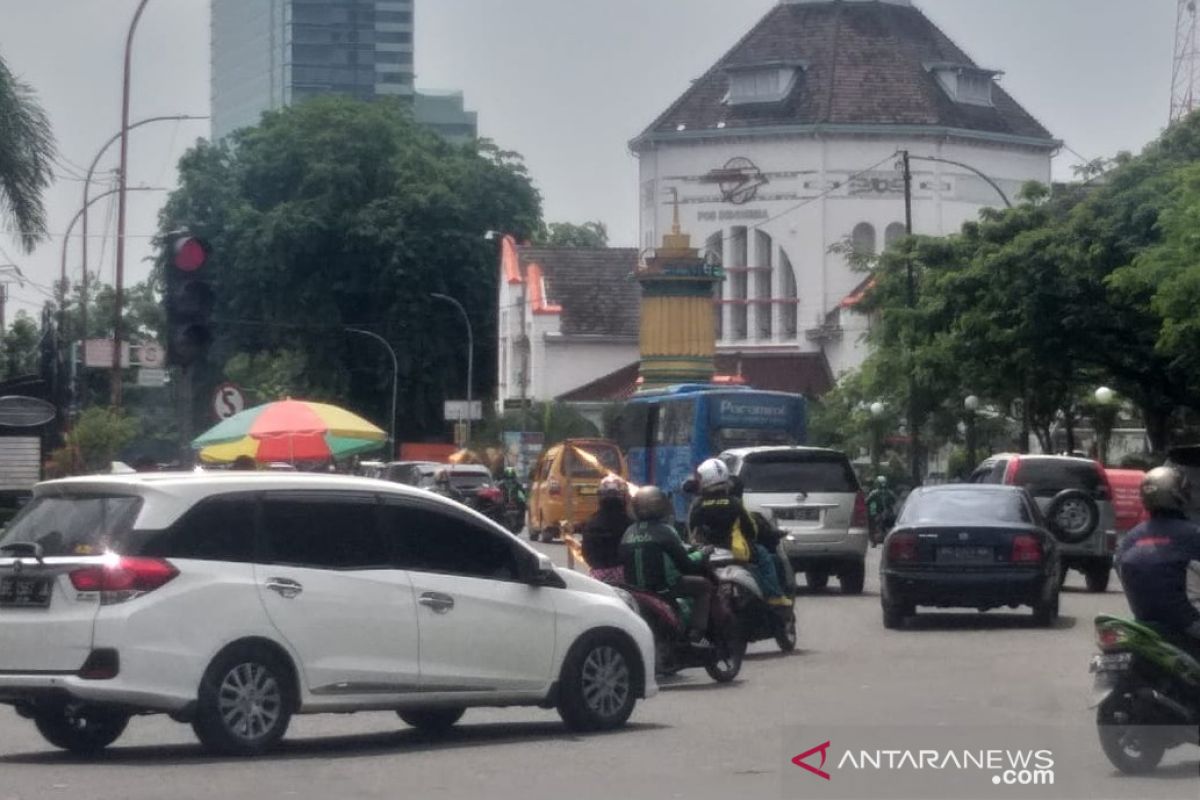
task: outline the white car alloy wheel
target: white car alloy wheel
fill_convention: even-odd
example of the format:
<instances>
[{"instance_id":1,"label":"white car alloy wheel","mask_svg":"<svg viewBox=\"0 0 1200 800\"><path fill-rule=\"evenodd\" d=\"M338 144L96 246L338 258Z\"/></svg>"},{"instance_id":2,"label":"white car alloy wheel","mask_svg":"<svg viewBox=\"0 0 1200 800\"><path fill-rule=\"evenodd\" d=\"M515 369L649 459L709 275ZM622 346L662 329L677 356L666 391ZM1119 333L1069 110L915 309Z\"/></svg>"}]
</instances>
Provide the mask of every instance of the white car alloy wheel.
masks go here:
<instances>
[{"instance_id":1,"label":"white car alloy wheel","mask_svg":"<svg viewBox=\"0 0 1200 800\"><path fill-rule=\"evenodd\" d=\"M225 675L218 691L218 706L223 722L230 733L248 742L254 742L270 734L279 723L283 710L283 695L278 681L265 665L253 663L243 663L236 666Z\"/></svg>"},{"instance_id":2,"label":"white car alloy wheel","mask_svg":"<svg viewBox=\"0 0 1200 800\"><path fill-rule=\"evenodd\" d=\"M1063 531L1071 535L1078 535L1085 531L1091 520L1091 515L1084 502L1077 500L1065 501L1057 515L1056 520Z\"/></svg>"},{"instance_id":3,"label":"white car alloy wheel","mask_svg":"<svg viewBox=\"0 0 1200 800\"><path fill-rule=\"evenodd\" d=\"M612 717L620 711L628 700L632 690L631 671L623 655L611 646L601 646L590 651L583 664L582 679L582 688L585 700L589 708L598 715L607 718Z\"/></svg>"}]
</instances>

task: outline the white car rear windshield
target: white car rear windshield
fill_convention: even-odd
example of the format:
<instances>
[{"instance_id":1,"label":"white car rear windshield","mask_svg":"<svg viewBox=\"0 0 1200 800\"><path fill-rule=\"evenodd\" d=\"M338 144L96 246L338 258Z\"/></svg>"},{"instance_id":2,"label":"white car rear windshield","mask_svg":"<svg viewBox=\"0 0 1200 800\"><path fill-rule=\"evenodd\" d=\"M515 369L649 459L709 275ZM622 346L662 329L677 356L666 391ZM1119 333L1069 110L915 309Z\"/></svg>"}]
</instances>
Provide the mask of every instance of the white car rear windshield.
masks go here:
<instances>
[{"instance_id":1,"label":"white car rear windshield","mask_svg":"<svg viewBox=\"0 0 1200 800\"><path fill-rule=\"evenodd\" d=\"M78 495L74 496L42 496L31 501L0 535L0 548L14 544L40 544L43 556L99 555L110 549L118 551L131 530L142 507L142 498L128 495Z\"/></svg>"}]
</instances>

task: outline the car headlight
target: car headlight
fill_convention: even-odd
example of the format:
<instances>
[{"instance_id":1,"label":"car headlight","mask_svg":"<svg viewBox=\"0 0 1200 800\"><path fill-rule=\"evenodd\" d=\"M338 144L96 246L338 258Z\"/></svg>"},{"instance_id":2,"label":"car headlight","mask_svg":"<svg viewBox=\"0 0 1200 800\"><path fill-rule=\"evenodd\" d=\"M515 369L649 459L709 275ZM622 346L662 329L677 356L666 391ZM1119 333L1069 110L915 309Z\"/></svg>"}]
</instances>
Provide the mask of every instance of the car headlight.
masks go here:
<instances>
[{"instance_id":1,"label":"car headlight","mask_svg":"<svg viewBox=\"0 0 1200 800\"><path fill-rule=\"evenodd\" d=\"M638 605L635 599L631 593L624 589L614 587L614 590L618 597L626 604L629 609L635 613L640 613Z\"/></svg>"}]
</instances>

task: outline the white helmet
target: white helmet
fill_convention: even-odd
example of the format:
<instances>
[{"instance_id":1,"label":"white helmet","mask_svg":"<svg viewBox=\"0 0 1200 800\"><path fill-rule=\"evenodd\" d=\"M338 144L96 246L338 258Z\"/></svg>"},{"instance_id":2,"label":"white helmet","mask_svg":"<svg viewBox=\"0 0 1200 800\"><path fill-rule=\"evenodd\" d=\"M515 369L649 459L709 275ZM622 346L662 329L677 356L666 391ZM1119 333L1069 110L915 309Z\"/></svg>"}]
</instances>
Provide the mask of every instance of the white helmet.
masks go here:
<instances>
[{"instance_id":1,"label":"white helmet","mask_svg":"<svg viewBox=\"0 0 1200 800\"><path fill-rule=\"evenodd\" d=\"M721 459L711 458L700 464L696 472L700 490L705 492L724 487L728 487L731 482L731 475L728 467Z\"/></svg>"}]
</instances>

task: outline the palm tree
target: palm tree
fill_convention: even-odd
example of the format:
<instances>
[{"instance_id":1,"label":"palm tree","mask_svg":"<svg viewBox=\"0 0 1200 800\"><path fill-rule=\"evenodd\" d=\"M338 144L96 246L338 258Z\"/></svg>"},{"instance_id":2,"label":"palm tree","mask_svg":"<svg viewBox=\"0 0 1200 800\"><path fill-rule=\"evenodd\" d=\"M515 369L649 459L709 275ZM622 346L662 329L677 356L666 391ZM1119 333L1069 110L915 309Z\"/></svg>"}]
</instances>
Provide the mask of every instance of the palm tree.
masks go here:
<instances>
[{"instance_id":1,"label":"palm tree","mask_svg":"<svg viewBox=\"0 0 1200 800\"><path fill-rule=\"evenodd\" d=\"M42 193L53 181L52 165L55 153L55 144L49 119L37 100L34 89L16 78L0 57L0 219L8 218L19 232L18 237L25 252L31 251L36 243L46 235L46 215Z\"/></svg>"}]
</instances>

